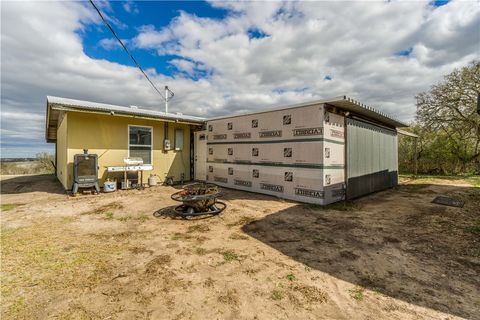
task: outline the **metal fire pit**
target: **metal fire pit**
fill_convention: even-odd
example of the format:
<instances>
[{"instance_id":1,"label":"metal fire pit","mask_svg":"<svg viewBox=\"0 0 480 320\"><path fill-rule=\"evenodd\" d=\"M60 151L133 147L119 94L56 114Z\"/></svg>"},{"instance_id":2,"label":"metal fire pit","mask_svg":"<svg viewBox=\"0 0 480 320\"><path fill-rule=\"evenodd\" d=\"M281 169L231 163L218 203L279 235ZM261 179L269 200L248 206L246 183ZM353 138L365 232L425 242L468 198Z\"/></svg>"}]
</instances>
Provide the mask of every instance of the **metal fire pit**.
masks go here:
<instances>
[{"instance_id":1,"label":"metal fire pit","mask_svg":"<svg viewBox=\"0 0 480 320\"><path fill-rule=\"evenodd\" d=\"M183 190L175 193L171 197L172 199L184 203L175 208L176 212L185 217L204 215L216 215L222 212L226 208L226 204L216 200L221 194L217 185L206 183L195 183L184 186Z\"/></svg>"}]
</instances>

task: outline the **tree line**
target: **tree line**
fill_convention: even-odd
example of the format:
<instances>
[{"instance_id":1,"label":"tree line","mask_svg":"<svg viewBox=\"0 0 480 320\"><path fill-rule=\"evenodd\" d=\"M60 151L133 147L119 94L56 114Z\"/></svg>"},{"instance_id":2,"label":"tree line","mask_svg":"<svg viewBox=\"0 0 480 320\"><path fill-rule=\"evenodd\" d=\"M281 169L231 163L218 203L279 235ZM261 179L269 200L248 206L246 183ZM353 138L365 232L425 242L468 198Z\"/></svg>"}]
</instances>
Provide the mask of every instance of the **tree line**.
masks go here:
<instances>
[{"instance_id":1,"label":"tree line","mask_svg":"<svg viewBox=\"0 0 480 320\"><path fill-rule=\"evenodd\" d=\"M455 70L444 77L442 81L432 86L429 91L423 92L416 95L416 119L407 130L418 135L417 148L418 173L427 174L441 174L445 175L458 174L480 174L480 116L477 112L477 102L480 92L480 61L473 61L466 66ZM410 173L414 171L414 139L409 137L399 135L399 171L405 173Z\"/></svg>"}]
</instances>

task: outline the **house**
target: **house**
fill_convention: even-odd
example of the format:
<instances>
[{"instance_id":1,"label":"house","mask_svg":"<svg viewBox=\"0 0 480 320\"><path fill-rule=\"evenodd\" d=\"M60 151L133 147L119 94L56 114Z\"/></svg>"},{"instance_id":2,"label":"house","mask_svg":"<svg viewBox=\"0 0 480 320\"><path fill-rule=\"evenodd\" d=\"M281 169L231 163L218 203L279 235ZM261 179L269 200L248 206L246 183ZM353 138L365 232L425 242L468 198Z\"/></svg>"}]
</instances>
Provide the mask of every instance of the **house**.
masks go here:
<instances>
[{"instance_id":1,"label":"house","mask_svg":"<svg viewBox=\"0 0 480 320\"><path fill-rule=\"evenodd\" d=\"M395 186L398 180L397 128L407 125L383 113L345 96L331 99L319 100L257 112L208 119L136 108L111 105L54 97L47 97L46 140L56 144L57 176L66 189L72 189L73 156L86 150L98 155L100 183L110 175L105 168L109 166L121 166L125 157L142 157L145 163L152 165L152 170L146 173L159 175L161 182L171 175L176 181L193 179L212 182L225 187L268 194L298 201L323 205L344 199L350 199ZM171 148L166 147L166 140L171 142Z\"/></svg>"},{"instance_id":2,"label":"house","mask_svg":"<svg viewBox=\"0 0 480 320\"><path fill-rule=\"evenodd\" d=\"M90 153L98 155L98 173L101 185L112 174L106 171L106 166L124 166L124 158L131 157L142 157L145 164L151 164L154 169L143 174L144 184L150 174L157 174L162 181L168 176L177 181L183 179L187 181L191 179L191 135L194 130L198 130L204 123L204 119L196 117L150 110L141 109L134 106L128 107L48 96L47 101L46 124L46 142L55 143L56 165L56 175L66 190L72 189L73 183L73 160L75 154L82 154L85 148ZM166 139L172 143L170 147L164 145Z\"/></svg>"}]
</instances>

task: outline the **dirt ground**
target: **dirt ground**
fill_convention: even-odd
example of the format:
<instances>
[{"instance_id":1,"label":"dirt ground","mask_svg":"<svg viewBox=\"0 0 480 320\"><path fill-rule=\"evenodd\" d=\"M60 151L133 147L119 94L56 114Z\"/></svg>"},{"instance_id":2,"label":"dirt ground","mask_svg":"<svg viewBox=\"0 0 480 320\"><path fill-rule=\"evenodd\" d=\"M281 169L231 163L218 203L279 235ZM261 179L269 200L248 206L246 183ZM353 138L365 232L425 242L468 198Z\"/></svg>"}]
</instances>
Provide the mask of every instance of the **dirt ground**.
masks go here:
<instances>
[{"instance_id":1,"label":"dirt ground","mask_svg":"<svg viewBox=\"0 0 480 320\"><path fill-rule=\"evenodd\" d=\"M223 199L229 205L222 215L206 219L190 220L174 219L168 214L175 203L169 197L177 188L161 186L140 191L136 190L96 195L85 195L74 198L66 196L53 176L3 176L1 183L1 259L1 319L35 318L78 319L446 319L462 318L480 319L480 189L461 179L403 179L399 187L362 198L356 201L325 208L286 201L267 196L225 189ZM466 201L464 208L447 207L430 203L437 194L453 196Z\"/></svg>"}]
</instances>

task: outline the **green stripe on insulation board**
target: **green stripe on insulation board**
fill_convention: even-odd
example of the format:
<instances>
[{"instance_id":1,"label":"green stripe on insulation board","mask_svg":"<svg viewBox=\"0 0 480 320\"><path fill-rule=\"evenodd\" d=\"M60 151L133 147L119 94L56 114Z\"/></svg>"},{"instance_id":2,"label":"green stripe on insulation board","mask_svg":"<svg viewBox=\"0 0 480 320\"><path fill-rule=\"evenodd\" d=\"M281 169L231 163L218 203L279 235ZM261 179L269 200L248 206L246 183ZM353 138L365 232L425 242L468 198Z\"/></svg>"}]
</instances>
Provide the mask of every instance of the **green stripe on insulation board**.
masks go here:
<instances>
[{"instance_id":1,"label":"green stripe on insulation board","mask_svg":"<svg viewBox=\"0 0 480 320\"><path fill-rule=\"evenodd\" d=\"M225 141L211 142L207 142L207 145L222 144L258 144L279 143L304 142L318 142L322 141L327 142L344 145L344 141L339 141L330 139L322 138L319 138L315 139L288 139L280 140L258 141L259 140L251 141Z\"/></svg>"},{"instance_id":2,"label":"green stripe on insulation board","mask_svg":"<svg viewBox=\"0 0 480 320\"><path fill-rule=\"evenodd\" d=\"M261 166L284 167L306 168L321 169L344 169L344 165L333 165L313 164L302 163L296 164L297 163L291 164L278 163L266 162L258 162L238 161L234 162L214 161L207 161L207 163L233 164L238 165L244 165Z\"/></svg>"}]
</instances>

